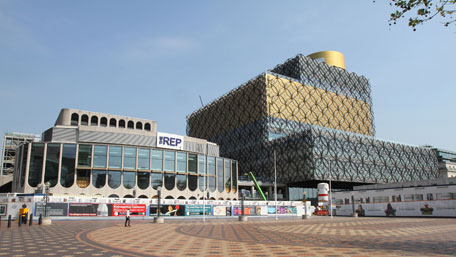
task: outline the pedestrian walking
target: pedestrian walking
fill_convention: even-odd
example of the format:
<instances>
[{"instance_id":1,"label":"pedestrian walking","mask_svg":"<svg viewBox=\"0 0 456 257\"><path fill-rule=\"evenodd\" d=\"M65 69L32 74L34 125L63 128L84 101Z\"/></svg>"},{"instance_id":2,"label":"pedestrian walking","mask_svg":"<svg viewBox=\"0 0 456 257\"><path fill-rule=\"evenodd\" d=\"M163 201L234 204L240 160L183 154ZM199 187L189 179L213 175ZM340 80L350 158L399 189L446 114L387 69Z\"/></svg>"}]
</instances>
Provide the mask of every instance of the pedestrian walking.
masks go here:
<instances>
[{"instance_id":1,"label":"pedestrian walking","mask_svg":"<svg viewBox=\"0 0 456 257\"><path fill-rule=\"evenodd\" d=\"M129 227L130 225L130 212L128 209L126 212L125 218L126 216L125 223L125 227L127 227L127 223Z\"/></svg>"}]
</instances>

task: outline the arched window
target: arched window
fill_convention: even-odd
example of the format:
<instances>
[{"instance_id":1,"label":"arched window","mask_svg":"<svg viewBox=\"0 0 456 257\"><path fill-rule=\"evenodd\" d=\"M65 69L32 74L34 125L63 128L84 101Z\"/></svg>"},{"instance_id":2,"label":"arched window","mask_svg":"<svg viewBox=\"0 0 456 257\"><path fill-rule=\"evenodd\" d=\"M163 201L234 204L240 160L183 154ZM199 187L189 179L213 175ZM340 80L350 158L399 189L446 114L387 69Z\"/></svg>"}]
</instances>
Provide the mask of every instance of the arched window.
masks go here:
<instances>
[{"instance_id":1,"label":"arched window","mask_svg":"<svg viewBox=\"0 0 456 257\"><path fill-rule=\"evenodd\" d=\"M77 113L73 113L71 116L71 125L73 126L77 126L79 123L79 115Z\"/></svg>"},{"instance_id":2,"label":"arched window","mask_svg":"<svg viewBox=\"0 0 456 257\"><path fill-rule=\"evenodd\" d=\"M185 200L186 198L183 196L179 196L177 199Z\"/></svg>"},{"instance_id":3,"label":"arched window","mask_svg":"<svg viewBox=\"0 0 456 257\"><path fill-rule=\"evenodd\" d=\"M185 190L187 186L186 183L187 185L187 175L182 175L180 174L176 176L176 179L177 183L176 181L177 188L181 191Z\"/></svg>"},{"instance_id":4,"label":"arched window","mask_svg":"<svg viewBox=\"0 0 456 257\"><path fill-rule=\"evenodd\" d=\"M119 196L115 194L112 194L107 197L109 198L119 198Z\"/></svg>"},{"instance_id":5,"label":"arched window","mask_svg":"<svg viewBox=\"0 0 456 257\"><path fill-rule=\"evenodd\" d=\"M188 177L188 186L190 190L191 191L195 191L197 189L198 185L198 176L190 175Z\"/></svg>"},{"instance_id":6,"label":"arched window","mask_svg":"<svg viewBox=\"0 0 456 257\"><path fill-rule=\"evenodd\" d=\"M142 130L142 123L141 122L137 122L136 125L136 129Z\"/></svg>"},{"instance_id":7,"label":"arched window","mask_svg":"<svg viewBox=\"0 0 456 257\"><path fill-rule=\"evenodd\" d=\"M125 120L119 120L119 128L125 128Z\"/></svg>"},{"instance_id":8,"label":"arched window","mask_svg":"<svg viewBox=\"0 0 456 257\"><path fill-rule=\"evenodd\" d=\"M81 125L83 125L87 126L88 124L88 116L84 114L84 115L81 116Z\"/></svg>"},{"instance_id":9,"label":"arched window","mask_svg":"<svg viewBox=\"0 0 456 257\"><path fill-rule=\"evenodd\" d=\"M175 198L171 196L167 196L167 197L164 198L166 199L173 199Z\"/></svg>"},{"instance_id":10,"label":"arched window","mask_svg":"<svg viewBox=\"0 0 456 257\"><path fill-rule=\"evenodd\" d=\"M134 129L134 122L132 121L128 121L128 129Z\"/></svg>"},{"instance_id":11,"label":"arched window","mask_svg":"<svg viewBox=\"0 0 456 257\"><path fill-rule=\"evenodd\" d=\"M192 196L188 199L191 200L197 200L196 197Z\"/></svg>"},{"instance_id":12,"label":"arched window","mask_svg":"<svg viewBox=\"0 0 456 257\"><path fill-rule=\"evenodd\" d=\"M175 174L165 174L164 177L164 181L165 187L167 190L171 190L174 189L175 185Z\"/></svg>"},{"instance_id":13,"label":"arched window","mask_svg":"<svg viewBox=\"0 0 456 257\"><path fill-rule=\"evenodd\" d=\"M145 195L141 195L137 198L147 199L149 198Z\"/></svg>"},{"instance_id":14,"label":"arched window","mask_svg":"<svg viewBox=\"0 0 456 257\"><path fill-rule=\"evenodd\" d=\"M134 198L134 196L130 195L126 195L122 198Z\"/></svg>"},{"instance_id":15,"label":"arched window","mask_svg":"<svg viewBox=\"0 0 456 257\"><path fill-rule=\"evenodd\" d=\"M105 127L107 127L107 118L106 117L102 117L100 121L100 126Z\"/></svg>"},{"instance_id":16,"label":"arched window","mask_svg":"<svg viewBox=\"0 0 456 257\"><path fill-rule=\"evenodd\" d=\"M98 126L98 117L96 116L92 116L91 119L91 126Z\"/></svg>"},{"instance_id":17,"label":"arched window","mask_svg":"<svg viewBox=\"0 0 456 257\"><path fill-rule=\"evenodd\" d=\"M111 117L109 124L110 127L117 127L117 123L116 119L112 118Z\"/></svg>"},{"instance_id":18,"label":"arched window","mask_svg":"<svg viewBox=\"0 0 456 257\"><path fill-rule=\"evenodd\" d=\"M151 131L151 125L149 123L145 123L145 130L147 131Z\"/></svg>"}]
</instances>

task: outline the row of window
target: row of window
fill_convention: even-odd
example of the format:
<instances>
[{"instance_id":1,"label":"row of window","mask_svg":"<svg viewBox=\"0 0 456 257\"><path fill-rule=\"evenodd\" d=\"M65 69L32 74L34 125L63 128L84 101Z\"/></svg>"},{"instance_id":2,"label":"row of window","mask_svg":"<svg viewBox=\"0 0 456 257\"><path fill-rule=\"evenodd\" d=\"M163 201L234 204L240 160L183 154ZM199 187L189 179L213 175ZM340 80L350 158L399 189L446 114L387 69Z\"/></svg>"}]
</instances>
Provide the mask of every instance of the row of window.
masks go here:
<instances>
[{"instance_id":1,"label":"row of window","mask_svg":"<svg viewBox=\"0 0 456 257\"><path fill-rule=\"evenodd\" d=\"M79 116L76 112L71 115L71 125L77 126L78 125L89 126L87 125L94 126L108 127L119 128L125 128L132 129L143 130L143 123L139 121L135 123L135 122L130 120L126 122L125 120L121 119L118 121L114 118L109 119L109 125L108 123L108 119L105 117L98 118L98 116L91 116L89 125L89 116L85 114L81 115L81 119L79 121ZM151 124L147 122L144 125L144 131L151 131Z\"/></svg>"},{"instance_id":2,"label":"row of window","mask_svg":"<svg viewBox=\"0 0 456 257\"><path fill-rule=\"evenodd\" d=\"M85 188L91 184L96 188L103 188L108 187L111 189L118 189L122 184L125 189L132 189L136 187L142 189L147 189L151 187L156 190L159 186L163 186L167 190L172 190L176 188L181 191L188 190L193 191L197 190L204 191L204 188L209 189L210 192L215 192L218 188L218 192L230 192L237 193L236 185L232 185L230 181L226 181L220 180L216 181L216 177L211 176L205 177L205 176L165 173L136 172L128 171L120 171L88 170L78 169L76 175L76 183L78 187ZM67 187L71 187L74 182L74 174L70 174L69 176L65 177L61 184ZM51 186L57 184L57 180L52 180L50 181ZM222 185L221 187L217 187L217 184Z\"/></svg>"},{"instance_id":3,"label":"row of window","mask_svg":"<svg viewBox=\"0 0 456 257\"><path fill-rule=\"evenodd\" d=\"M44 143L24 144L19 148L16 167L20 170L20 187L24 187L28 149L31 145L28 178L28 183L31 187L35 187L42 182L42 176L44 171L44 182L51 182L51 186L55 186L60 176L60 184L64 187L71 187L74 182L74 176L77 168L77 184L81 187L87 187L91 176L95 187L103 187L107 177L113 181L112 188L119 182L122 173L125 188L130 186L137 176L138 187L144 189L148 187L149 177L153 187L154 176L162 176L161 173L150 173L154 171L165 172L165 186L166 184L166 175L170 178L175 176L178 182L187 181L188 173L189 189L196 188L192 186L197 174L209 174L208 185L214 185L217 178L218 192L223 192L228 187L237 188L237 162L233 160L185 152L143 148L100 145L87 145ZM177 171L177 176L173 173Z\"/></svg>"},{"instance_id":4,"label":"row of window","mask_svg":"<svg viewBox=\"0 0 456 257\"><path fill-rule=\"evenodd\" d=\"M402 195L382 196L364 197L355 199L355 203L375 203L398 202L420 201L427 200L447 200L456 199L456 193L428 193L424 194L412 194ZM336 204L343 204L341 203L349 204L350 202L349 198L345 198L344 201L341 199L336 200Z\"/></svg>"}]
</instances>

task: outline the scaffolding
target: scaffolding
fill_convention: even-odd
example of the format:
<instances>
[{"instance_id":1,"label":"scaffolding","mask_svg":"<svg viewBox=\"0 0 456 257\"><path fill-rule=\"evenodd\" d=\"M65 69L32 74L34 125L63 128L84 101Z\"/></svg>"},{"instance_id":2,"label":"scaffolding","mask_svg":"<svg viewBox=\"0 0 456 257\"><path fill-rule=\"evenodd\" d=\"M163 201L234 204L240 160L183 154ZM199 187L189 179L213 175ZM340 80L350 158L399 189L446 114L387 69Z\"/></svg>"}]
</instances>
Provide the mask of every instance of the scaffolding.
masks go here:
<instances>
[{"instance_id":1,"label":"scaffolding","mask_svg":"<svg viewBox=\"0 0 456 257\"><path fill-rule=\"evenodd\" d=\"M0 169L0 176L10 175L14 173L15 164L16 156L16 148L20 145L24 143L35 142L40 141L41 135L22 133L15 132L13 133L5 133L3 137L2 152L1 164Z\"/></svg>"}]
</instances>

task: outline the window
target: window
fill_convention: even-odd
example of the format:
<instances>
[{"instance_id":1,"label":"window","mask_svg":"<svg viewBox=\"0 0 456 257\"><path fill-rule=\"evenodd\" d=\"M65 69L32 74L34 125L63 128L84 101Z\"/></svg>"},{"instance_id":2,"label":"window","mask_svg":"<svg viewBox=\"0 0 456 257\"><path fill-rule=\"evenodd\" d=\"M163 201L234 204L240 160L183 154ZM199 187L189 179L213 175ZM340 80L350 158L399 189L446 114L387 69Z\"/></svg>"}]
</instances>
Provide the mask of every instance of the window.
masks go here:
<instances>
[{"instance_id":1,"label":"window","mask_svg":"<svg viewBox=\"0 0 456 257\"><path fill-rule=\"evenodd\" d=\"M137 122L136 125L136 129L141 130L142 130L142 123L141 122Z\"/></svg>"},{"instance_id":2,"label":"window","mask_svg":"<svg viewBox=\"0 0 456 257\"><path fill-rule=\"evenodd\" d=\"M96 168L106 168L107 158L107 146L99 145L95 145L94 148L94 154L93 167Z\"/></svg>"},{"instance_id":3,"label":"window","mask_svg":"<svg viewBox=\"0 0 456 257\"><path fill-rule=\"evenodd\" d=\"M100 126L103 127L107 127L107 118L106 117L102 117L100 121Z\"/></svg>"},{"instance_id":4,"label":"window","mask_svg":"<svg viewBox=\"0 0 456 257\"><path fill-rule=\"evenodd\" d=\"M162 173L151 173L151 184L153 189L157 190L157 188L162 186Z\"/></svg>"},{"instance_id":5,"label":"window","mask_svg":"<svg viewBox=\"0 0 456 257\"><path fill-rule=\"evenodd\" d=\"M216 188L216 181L215 177L208 177L209 184L209 188L210 192L215 192Z\"/></svg>"},{"instance_id":6,"label":"window","mask_svg":"<svg viewBox=\"0 0 456 257\"><path fill-rule=\"evenodd\" d=\"M25 144L20 148L22 149L21 154L22 162L21 166L20 183L21 188L24 187L25 182L26 168L27 159L28 151L29 144Z\"/></svg>"},{"instance_id":7,"label":"window","mask_svg":"<svg viewBox=\"0 0 456 257\"><path fill-rule=\"evenodd\" d=\"M47 147L46 161L45 172L44 183L49 182L50 182L50 186L53 187L57 184L58 180L58 174L60 155L60 144L48 144Z\"/></svg>"},{"instance_id":8,"label":"window","mask_svg":"<svg viewBox=\"0 0 456 257\"><path fill-rule=\"evenodd\" d=\"M105 186L106 182L106 171L104 170L93 170L92 173L92 183L95 188L101 188Z\"/></svg>"},{"instance_id":9,"label":"window","mask_svg":"<svg viewBox=\"0 0 456 257\"><path fill-rule=\"evenodd\" d=\"M180 172L186 172L186 170L187 162L186 164L187 154L184 152L177 152L177 171Z\"/></svg>"},{"instance_id":10,"label":"window","mask_svg":"<svg viewBox=\"0 0 456 257\"><path fill-rule=\"evenodd\" d=\"M170 171L174 172L175 170L175 152L173 151L165 151L165 171Z\"/></svg>"},{"instance_id":11,"label":"window","mask_svg":"<svg viewBox=\"0 0 456 257\"><path fill-rule=\"evenodd\" d=\"M180 174L176 176L176 182L177 188L181 191L185 190L186 188L187 179L187 175L182 175Z\"/></svg>"},{"instance_id":12,"label":"window","mask_svg":"<svg viewBox=\"0 0 456 257\"><path fill-rule=\"evenodd\" d=\"M121 171L108 171L108 184L110 188L115 189L119 187L121 183Z\"/></svg>"},{"instance_id":13,"label":"window","mask_svg":"<svg viewBox=\"0 0 456 257\"><path fill-rule=\"evenodd\" d=\"M224 162L222 158L217 158L217 184L218 192L223 192L224 190Z\"/></svg>"},{"instance_id":14,"label":"window","mask_svg":"<svg viewBox=\"0 0 456 257\"><path fill-rule=\"evenodd\" d=\"M112 118L110 120L110 127L116 127L117 126L117 122L116 119Z\"/></svg>"},{"instance_id":15,"label":"window","mask_svg":"<svg viewBox=\"0 0 456 257\"><path fill-rule=\"evenodd\" d=\"M84 169L78 169L77 172L77 177L76 181L77 185L81 188L85 188L89 186L90 182L90 170Z\"/></svg>"},{"instance_id":16,"label":"window","mask_svg":"<svg viewBox=\"0 0 456 257\"><path fill-rule=\"evenodd\" d=\"M98 126L98 117L96 116L92 116L91 119L91 126Z\"/></svg>"},{"instance_id":17,"label":"window","mask_svg":"<svg viewBox=\"0 0 456 257\"><path fill-rule=\"evenodd\" d=\"M149 123L145 123L145 130L147 131L151 131L151 125Z\"/></svg>"},{"instance_id":18,"label":"window","mask_svg":"<svg viewBox=\"0 0 456 257\"><path fill-rule=\"evenodd\" d=\"M189 175L188 178L188 187L190 191L195 191L198 187L198 176L196 175Z\"/></svg>"},{"instance_id":19,"label":"window","mask_svg":"<svg viewBox=\"0 0 456 257\"><path fill-rule=\"evenodd\" d=\"M71 125L73 126L77 126L79 123L79 115L77 113L73 113L71 116Z\"/></svg>"},{"instance_id":20,"label":"window","mask_svg":"<svg viewBox=\"0 0 456 257\"><path fill-rule=\"evenodd\" d=\"M198 155L198 173L200 174L204 174L206 173L206 169L205 160L206 159L205 155L200 155L202 154Z\"/></svg>"},{"instance_id":21,"label":"window","mask_svg":"<svg viewBox=\"0 0 456 257\"><path fill-rule=\"evenodd\" d=\"M232 161L232 189L233 193L236 193L237 191L237 162L233 160Z\"/></svg>"},{"instance_id":22,"label":"window","mask_svg":"<svg viewBox=\"0 0 456 257\"><path fill-rule=\"evenodd\" d=\"M427 193L427 200L433 200L433 193Z\"/></svg>"},{"instance_id":23,"label":"window","mask_svg":"<svg viewBox=\"0 0 456 257\"><path fill-rule=\"evenodd\" d=\"M109 168L121 168L122 147L118 146L110 146L109 151Z\"/></svg>"},{"instance_id":24,"label":"window","mask_svg":"<svg viewBox=\"0 0 456 257\"><path fill-rule=\"evenodd\" d=\"M123 184L126 189L131 189L135 186L136 172L130 171L124 171L123 174Z\"/></svg>"},{"instance_id":25,"label":"window","mask_svg":"<svg viewBox=\"0 0 456 257\"><path fill-rule=\"evenodd\" d=\"M119 120L119 128L125 128L125 120L121 120L123 119Z\"/></svg>"},{"instance_id":26,"label":"window","mask_svg":"<svg viewBox=\"0 0 456 257\"><path fill-rule=\"evenodd\" d=\"M231 190L231 161L229 159L225 159L224 161L225 165L224 179L225 183L225 190L228 194Z\"/></svg>"},{"instance_id":27,"label":"window","mask_svg":"<svg viewBox=\"0 0 456 257\"><path fill-rule=\"evenodd\" d=\"M42 178L43 162L44 148L44 144L32 144L31 151L29 170L28 184L32 187L34 187L39 186L37 185L41 183Z\"/></svg>"},{"instance_id":28,"label":"window","mask_svg":"<svg viewBox=\"0 0 456 257\"><path fill-rule=\"evenodd\" d=\"M174 189L175 185L175 174L164 174L164 179L165 187L167 190L171 190Z\"/></svg>"},{"instance_id":29,"label":"window","mask_svg":"<svg viewBox=\"0 0 456 257\"><path fill-rule=\"evenodd\" d=\"M147 170L151 169L150 168L150 150L148 149L140 149L142 148L138 149L138 169Z\"/></svg>"},{"instance_id":30,"label":"window","mask_svg":"<svg viewBox=\"0 0 456 257\"><path fill-rule=\"evenodd\" d=\"M208 188L207 187L207 182L204 181L205 177L206 176L199 176L199 187L200 191L204 192L204 187Z\"/></svg>"},{"instance_id":31,"label":"window","mask_svg":"<svg viewBox=\"0 0 456 257\"><path fill-rule=\"evenodd\" d=\"M188 156L188 172L192 173L196 173L197 171L197 156L198 155L189 153Z\"/></svg>"},{"instance_id":32,"label":"window","mask_svg":"<svg viewBox=\"0 0 456 257\"><path fill-rule=\"evenodd\" d=\"M67 188L72 186L74 183L75 167L76 145L74 144L64 144L63 146L62 157L62 161L60 179L60 183L63 187Z\"/></svg>"},{"instance_id":33,"label":"window","mask_svg":"<svg viewBox=\"0 0 456 257\"><path fill-rule=\"evenodd\" d=\"M163 170L163 151L159 150L152 150L152 170L156 170L160 171Z\"/></svg>"},{"instance_id":34,"label":"window","mask_svg":"<svg viewBox=\"0 0 456 257\"><path fill-rule=\"evenodd\" d=\"M92 146L90 145L79 145L78 160L78 166L90 167L91 163L91 154Z\"/></svg>"},{"instance_id":35,"label":"window","mask_svg":"<svg viewBox=\"0 0 456 257\"><path fill-rule=\"evenodd\" d=\"M84 115L81 116L81 125L83 125L87 126L88 124L88 116L84 114Z\"/></svg>"},{"instance_id":36,"label":"window","mask_svg":"<svg viewBox=\"0 0 456 257\"><path fill-rule=\"evenodd\" d=\"M150 173L148 172L139 172L137 173L138 187L141 189L147 189L149 186Z\"/></svg>"},{"instance_id":37,"label":"window","mask_svg":"<svg viewBox=\"0 0 456 257\"><path fill-rule=\"evenodd\" d=\"M208 174L211 175L215 175L216 173L215 157L209 157L207 158L208 166Z\"/></svg>"},{"instance_id":38,"label":"window","mask_svg":"<svg viewBox=\"0 0 456 257\"><path fill-rule=\"evenodd\" d=\"M125 147L124 150L124 161L123 165L124 169L136 169L136 148L132 147Z\"/></svg>"},{"instance_id":39,"label":"window","mask_svg":"<svg viewBox=\"0 0 456 257\"><path fill-rule=\"evenodd\" d=\"M128 125L127 128L130 129L134 129L134 122L132 121L128 121Z\"/></svg>"}]
</instances>

